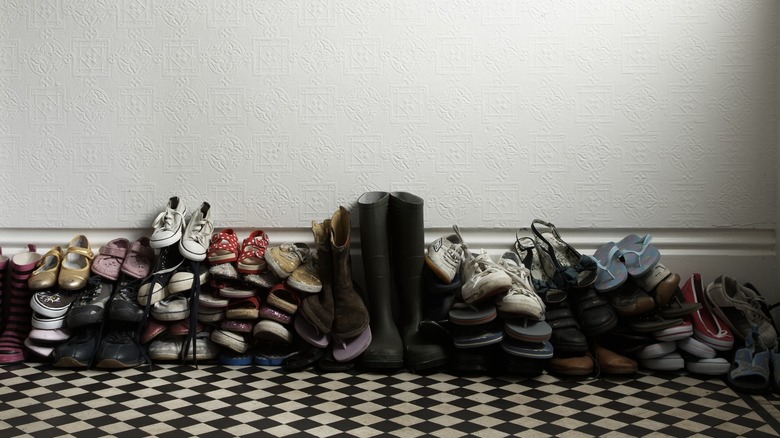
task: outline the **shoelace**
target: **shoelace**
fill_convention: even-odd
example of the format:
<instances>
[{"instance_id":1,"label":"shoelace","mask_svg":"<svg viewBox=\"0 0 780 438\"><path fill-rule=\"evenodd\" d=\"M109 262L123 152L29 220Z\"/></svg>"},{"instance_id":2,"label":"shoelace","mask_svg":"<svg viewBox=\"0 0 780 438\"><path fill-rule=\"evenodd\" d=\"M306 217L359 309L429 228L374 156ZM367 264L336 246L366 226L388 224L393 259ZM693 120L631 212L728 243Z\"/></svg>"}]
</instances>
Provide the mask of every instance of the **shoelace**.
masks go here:
<instances>
[{"instance_id":1,"label":"shoelace","mask_svg":"<svg viewBox=\"0 0 780 438\"><path fill-rule=\"evenodd\" d=\"M209 221L203 220L199 220L193 227L192 234L190 237L198 243L203 246L208 246L210 241L210 237L213 233L214 229L213 223Z\"/></svg>"},{"instance_id":2,"label":"shoelace","mask_svg":"<svg viewBox=\"0 0 780 438\"><path fill-rule=\"evenodd\" d=\"M290 243L285 243L280 246L282 250L295 255L300 259L302 264L308 260L310 254L309 251L304 248L301 248L294 244Z\"/></svg>"},{"instance_id":3,"label":"shoelace","mask_svg":"<svg viewBox=\"0 0 780 438\"><path fill-rule=\"evenodd\" d=\"M160 228L164 230L171 230L175 221L177 216L181 219L181 213L173 209L167 208L166 211L162 212L158 215L153 223L153 228L157 229Z\"/></svg>"}]
</instances>

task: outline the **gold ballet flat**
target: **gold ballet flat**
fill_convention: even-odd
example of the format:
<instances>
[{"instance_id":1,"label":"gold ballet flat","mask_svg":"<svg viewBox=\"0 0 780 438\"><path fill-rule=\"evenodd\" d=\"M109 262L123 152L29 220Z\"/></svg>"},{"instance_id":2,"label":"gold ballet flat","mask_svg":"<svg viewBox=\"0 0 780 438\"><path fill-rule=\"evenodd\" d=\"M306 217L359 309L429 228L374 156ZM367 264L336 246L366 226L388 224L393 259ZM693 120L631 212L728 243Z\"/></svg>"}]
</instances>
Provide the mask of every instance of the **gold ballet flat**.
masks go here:
<instances>
[{"instance_id":1,"label":"gold ballet flat","mask_svg":"<svg viewBox=\"0 0 780 438\"><path fill-rule=\"evenodd\" d=\"M32 290L40 290L50 288L56 285L61 264L64 255L61 246L53 246L36 264L35 269L30 276L28 280L28 287Z\"/></svg>"},{"instance_id":2,"label":"gold ballet flat","mask_svg":"<svg viewBox=\"0 0 780 438\"><path fill-rule=\"evenodd\" d=\"M72 239L66 251L62 262L58 280L60 287L67 290L77 290L82 288L86 285L90 275L90 269L92 260L94 256L86 236L82 235L78 235Z\"/></svg>"}]
</instances>

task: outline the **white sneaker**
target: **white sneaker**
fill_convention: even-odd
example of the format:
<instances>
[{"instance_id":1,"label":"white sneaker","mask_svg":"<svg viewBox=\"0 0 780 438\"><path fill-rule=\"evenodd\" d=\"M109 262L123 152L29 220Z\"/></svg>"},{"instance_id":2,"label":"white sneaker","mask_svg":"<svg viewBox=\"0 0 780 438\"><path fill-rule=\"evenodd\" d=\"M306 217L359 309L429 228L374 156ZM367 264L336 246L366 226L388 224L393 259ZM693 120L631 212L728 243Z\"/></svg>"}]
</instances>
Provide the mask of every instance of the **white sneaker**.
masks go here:
<instances>
[{"instance_id":1,"label":"white sneaker","mask_svg":"<svg viewBox=\"0 0 780 438\"><path fill-rule=\"evenodd\" d=\"M177 196L174 196L169 199L166 209L157 216L152 225L154 230L150 238L150 246L155 249L169 246L179 241L182 235L182 231L185 225L184 216L186 212L186 208Z\"/></svg>"},{"instance_id":2,"label":"white sneaker","mask_svg":"<svg viewBox=\"0 0 780 438\"><path fill-rule=\"evenodd\" d=\"M446 284L450 284L453 280L456 274L460 269L464 256L464 249L465 245L460 237L458 227L454 226L456 234L454 234L436 239L428 248L425 259L426 264L436 276Z\"/></svg>"},{"instance_id":3,"label":"white sneaker","mask_svg":"<svg viewBox=\"0 0 780 438\"><path fill-rule=\"evenodd\" d=\"M204 261L209 247L211 236L214 231L214 227L209 202L203 202L199 208L192 214L181 238L179 245L180 252L186 258L193 261Z\"/></svg>"},{"instance_id":4,"label":"white sneaker","mask_svg":"<svg viewBox=\"0 0 780 438\"><path fill-rule=\"evenodd\" d=\"M512 279L504 270L491 260L489 255L484 250L476 256L466 251L465 260L462 266L462 272L461 277L463 285L461 291L463 301L468 304L471 304L508 291L512 286Z\"/></svg>"},{"instance_id":5,"label":"white sneaker","mask_svg":"<svg viewBox=\"0 0 780 438\"><path fill-rule=\"evenodd\" d=\"M513 252L506 252L497 263L510 277L513 282L512 286L506 294L497 298L496 303L497 310L503 313L524 317L536 320L544 320L545 306L541 298L535 293L534 288L531 282L530 271L526 268L521 266L519 257Z\"/></svg>"}]
</instances>

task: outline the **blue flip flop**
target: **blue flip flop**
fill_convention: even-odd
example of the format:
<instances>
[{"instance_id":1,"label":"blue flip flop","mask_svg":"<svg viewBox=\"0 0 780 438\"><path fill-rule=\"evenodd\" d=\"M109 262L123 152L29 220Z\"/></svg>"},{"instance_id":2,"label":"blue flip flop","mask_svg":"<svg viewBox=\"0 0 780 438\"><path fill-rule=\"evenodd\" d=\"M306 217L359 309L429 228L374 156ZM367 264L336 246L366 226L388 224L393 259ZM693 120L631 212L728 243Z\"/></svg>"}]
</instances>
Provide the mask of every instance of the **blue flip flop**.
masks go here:
<instances>
[{"instance_id":1,"label":"blue flip flop","mask_svg":"<svg viewBox=\"0 0 780 438\"><path fill-rule=\"evenodd\" d=\"M660 259L660 252L656 247L650 244L652 237L650 234L641 237L635 234L630 234L617 243L617 246L621 251L624 263L628 271L628 275L636 277L640 277L646 274L657 264Z\"/></svg>"},{"instance_id":2,"label":"blue flip flop","mask_svg":"<svg viewBox=\"0 0 780 438\"><path fill-rule=\"evenodd\" d=\"M553 346L549 341L537 342L528 342L520 341L514 338L508 337L501 341L501 346L504 351L512 355L530 359L549 359L553 357Z\"/></svg>"},{"instance_id":3,"label":"blue flip flop","mask_svg":"<svg viewBox=\"0 0 780 438\"><path fill-rule=\"evenodd\" d=\"M620 259L622 252L614 242L610 242L597 249L593 256L599 269L594 287L599 292L604 293L612 291L623 285L628 280L628 270L626 266Z\"/></svg>"}]
</instances>

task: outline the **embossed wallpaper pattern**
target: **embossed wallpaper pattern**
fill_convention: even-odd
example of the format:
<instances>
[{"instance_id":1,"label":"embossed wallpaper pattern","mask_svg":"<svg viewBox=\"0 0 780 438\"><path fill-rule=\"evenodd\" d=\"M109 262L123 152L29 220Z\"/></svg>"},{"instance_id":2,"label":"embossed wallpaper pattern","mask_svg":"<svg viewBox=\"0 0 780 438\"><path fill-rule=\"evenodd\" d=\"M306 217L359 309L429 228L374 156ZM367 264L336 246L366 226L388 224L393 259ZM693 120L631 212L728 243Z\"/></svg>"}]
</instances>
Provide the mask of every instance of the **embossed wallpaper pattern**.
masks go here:
<instances>
[{"instance_id":1,"label":"embossed wallpaper pattern","mask_svg":"<svg viewBox=\"0 0 780 438\"><path fill-rule=\"evenodd\" d=\"M192 211L203 199L213 203L217 226L299 227L330 214L338 204L351 204L366 190L409 190L426 199L426 226L518 227L540 216L565 227L773 227L775 210L778 3L774 0L666 1L371 0L0 0L0 227L146 227L171 194L182 195Z\"/></svg>"}]
</instances>

